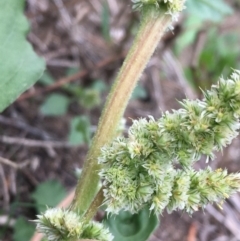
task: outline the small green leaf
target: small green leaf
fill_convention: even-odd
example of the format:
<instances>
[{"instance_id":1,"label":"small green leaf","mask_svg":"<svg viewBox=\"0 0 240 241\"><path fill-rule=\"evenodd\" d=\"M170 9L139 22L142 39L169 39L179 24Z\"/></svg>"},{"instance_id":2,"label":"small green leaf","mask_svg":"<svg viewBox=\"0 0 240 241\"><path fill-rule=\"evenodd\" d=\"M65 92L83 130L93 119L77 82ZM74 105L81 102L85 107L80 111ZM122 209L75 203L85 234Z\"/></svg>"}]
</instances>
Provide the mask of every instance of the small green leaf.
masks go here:
<instances>
[{"instance_id":1,"label":"small green leaf","mask_svg":"<svg viewBox=\"0 0 240 241\"><path fill-rule=\"evenodd\" d=\"M69 100L66 96L59 94L52 94L48 96L44 102L41 107L41 113L48 116L58 116L66 114L69 102Z\"/></svg>"},{"instance_id":2,"label":"small green leaf","mask_svg":"<svg viewBox=\"0 0 240 241\"><path fill-rule=\"evenodd\" d=\"M137 214L131 214L128 212L123 211L118 214L120 215L114 216L114 215L107 218L105 222L106 224L109 228L110 232L114 235L114 240L112 241L146 241L153 232L158 225L159 223L157 216L151 213L150 212L148 207L147 207L143 209Z\"/></svg>"},{"instance_id":3,"label":"small green leaf","mask_svg":"<svg viewBox=\"0 0 240 241\"><path fill-rule=\"evenodd\" d=\"M85 143L89 144L91 135L90 124L89 118L86 116L79 116L81 117L76 117L71 120L71 123L69 137L68 139L70 144L75 145L79 145Z\"/></svg>"},{"instance_id":4,"label":"small green leaf","mask_svg":"<svg viewBox=\"0 0 240 241\"><path fill-rule=\"evenodd\" d=\"M35 225L32 223L31 223L24 218L23 217L19 217L16 221L15 226L14 224L14 229L13 240L16 241L30 240L35 231Z\"/></svg>"},{"instance_id":5,"label":"small green leaf","mask_svg":"<svg viewBox=\"0 0 240 241\"><path fill-rule=\"evenodd\" d=\"M26 39L26 35L29 29L29 25L26 18L23 13L25 2L24 0L7 0L3 1L0 1L0 61L0 106L0 112L2 111L18 97L23 92L33 85L40 77L45 67L44 61L35 54L31 46Z\"/></svg>"},{"instance_id":6,"label":"small green leaf","mask_svg":"<svg viewBox=\"0 0 240 241\"><path fill-rule=\"evenodd\" d=\"M49 207L53 207L57 205L66 195L66 192L64 188L60 182L55 180L51 180L42 183L37 186L36 190L32 193L31 197L35 200L38 212L40 213L45 211L47 206Z\"/></svg>"}]
</instances>

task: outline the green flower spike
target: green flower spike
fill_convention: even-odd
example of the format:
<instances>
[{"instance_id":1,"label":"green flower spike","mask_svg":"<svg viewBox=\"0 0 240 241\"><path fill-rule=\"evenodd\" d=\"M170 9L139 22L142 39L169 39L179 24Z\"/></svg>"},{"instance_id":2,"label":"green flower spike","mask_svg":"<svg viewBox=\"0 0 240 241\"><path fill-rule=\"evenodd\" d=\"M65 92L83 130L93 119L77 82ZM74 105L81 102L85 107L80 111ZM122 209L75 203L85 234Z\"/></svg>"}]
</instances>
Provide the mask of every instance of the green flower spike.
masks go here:
<instances>
[{"instance_id":1,"label":"green flower spike","mask_svg":"<svg viewBox=\"0 0 240 241\"><path fill-rule=\"evenodd\" d=\"M218 169L213 172L209 166L207 169L198 171L190 170L186 172L190 177L190 185L187 194L188 198L184 208L185 208L187 212L191 213L199 208L203 208L209 203L216 202L220 208L222 203L222 202L231 195L235 193L240 190L240 173L233 174L228 174L226 170ZM169 205L170 211L173 209Z\"/></svg>"},{"instance_id":2,"label":"green flower spike","mask_svg":"<svg viewBox=\"0 0 240 241\"><path fill-rule=\"evenodd\" d=\"M213 151L220 150L231 142L238 135L240 110L240 71L234 71L229 80L222 79L208 91L204 92L204 100L185 100L181 103L184 108L171 112L166 112L159 120L155 120L151 116L149 120L143 119L134 122L128 133L128 138L118 137L110 145L103 147L99 162L103 167L100 173L103 181L105 201L108 213L117 213L122 209L135 213L147 205L157 213L161 213L165 207L170 211L178 209L192 212L200 207L204 207L210 202L219 202L239 189L239 174L233 174L227 175L227 171L212 171L208 168L202 171L194 171L190 166L204 154L209 160L214 158ZM180 163L184 170L177 170L174 166L175 161Z\"/></svg>"},{"instance_id":3,"label":"green flower spike","mask_svg":"<svg viewBox=\"0 0 240 241\"><path fill-rule=\"evenodd\" d=\"M93 221L87 222L82 221L79 215L71 211L58 208L54 208L52 209L48 209L44 214L36 216L39 218L35 221L37 224L37 229L40 233L44 233L48 241L73 241L81 239L93 239L103 241L112 241L113 237L109 230L105 228L102 224Z\"/></svg>"},{"instance_id":4,"label":"green flower spike","mask_svg":"<svg viewBox=\"0 0 240 241\"><path fill-rule=\"evenodd\" d=\"M48 209L45 213L41 215L37 215L38 220L34 220L37 224L37 229L40 233L44 233L49 241L53 241L72 240L77 239L82 234L83 230L83 224L80 220L79 216L75 213L70 211L58 208L54 208L52 209Z\"/></svg>"}]
</instances>

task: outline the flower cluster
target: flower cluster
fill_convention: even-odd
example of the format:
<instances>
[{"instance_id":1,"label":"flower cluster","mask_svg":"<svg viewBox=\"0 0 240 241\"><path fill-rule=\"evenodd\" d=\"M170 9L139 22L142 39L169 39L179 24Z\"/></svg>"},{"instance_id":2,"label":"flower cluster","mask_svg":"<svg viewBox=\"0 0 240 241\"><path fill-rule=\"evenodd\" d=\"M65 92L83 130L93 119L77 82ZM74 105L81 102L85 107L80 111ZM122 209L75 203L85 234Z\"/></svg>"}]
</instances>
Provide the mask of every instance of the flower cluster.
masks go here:
<instances>
[{"instance_id":1,"label":"flower cluster","mask_svg":"<svg viewBox=\"0 0 240 241\"><path fill-rule=\"evenodd\" d=\"M44 233L48 241L69 241L81 239L94 239L102 241L112 241L113 237L111 233L101 224L93 221L87 222L82 221L80 217L75 213L71 211L58 208L54 208L52 209L48 209L44 214L36 216L39 218L35 221L37 224L37 230L42 233Z\"/></svg>"},{"instance_id":2,"label":"flower cluster","mask_svg":"<svg viewBox=\"0 0 240 241\"><path fill-rule=\"evenodd\" d=\"M210 202L219 202L238 190L240 186L240 174L232 174L228 175L226 170L213 171L209 168L196 172L190 166L203 155L207 155L207 160L214 158L213 151L220 150L229 143L238 134L240 110L240 71L235 71L228 80L221 79L211 90L204 92L204 100L186 100L181 103L183 108L171 113L167 112L157 121L152 118L135 121L129 130L128 138L120 137L116 139L109 145L103 148L99 161L103 167L100 173L103 181L105 200L108 212L117 213L122 209L137 213L143 206L147 205L157 213L161 213L165 207L170 211L178 209L183 209L190 213ZM182 165L182 170L173 167L176 162Z\"/></svg>"},{"instance_id":3,"label":"flower cluster","mask_svg":"<svg viewBox=\"0 0 240 241\"><path fill-rule=\"evenodd\" d=\"M141 10L145 8L146 7L153 6L161 11L163 11L167 14L169 14L172 16L173 20L176 20L179 13L180 12L184 9L185 9L185 0L132 0L134 10Z\"/></svg>"},{"instance_id":4,"label":"flower cluster","mask_svg":"<svg viewBox=\"0 0 240 241\"><path fill-rule=\"evenodd\" d=\"M114 237L113 236L109 231L108 229L103 226L103 224L97 222L91 221L86 225L84 230L81 236L82 239L92 239L102 241L112 241Z\"/></svg>"}]
</instances>

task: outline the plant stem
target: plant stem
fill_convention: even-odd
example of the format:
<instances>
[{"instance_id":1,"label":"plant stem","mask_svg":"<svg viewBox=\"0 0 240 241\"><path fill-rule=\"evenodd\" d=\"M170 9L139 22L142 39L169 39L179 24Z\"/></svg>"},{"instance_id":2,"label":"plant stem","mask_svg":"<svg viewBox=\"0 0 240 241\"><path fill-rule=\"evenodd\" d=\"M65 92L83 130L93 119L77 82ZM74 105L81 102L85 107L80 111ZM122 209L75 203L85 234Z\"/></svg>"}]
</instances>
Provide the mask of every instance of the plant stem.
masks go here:
<instances>
[{"instance_id":1,"label":"plant stem","mask_svg":"<svg viewBox=\"0 0 240 241\"><path fill-rule=\"evenodd\" d=\"M84 216L84 220L87 222L91 220L94 216L96 213L96 212L101 205L103 201L104 197L103 192L103 188L101 188L97 194L94 199Z\"/></svg>"},{"instance_id":2,"label":"plant stem","mask_svg":"<svg viewBox=\"0 0 240 241\"><path fill-rule=\"evenodd\" d=\"M114 138L121 119L124 113L125 109L138 80L157 45L166 28L169 24L171 20L171 16L153 8L146 8L142 14L142 21L137 35L133 44L113 85L101 117L97 131L85 161L82 173L78 182L74 199L72 204L71 209L82 214L87 211L96 193L99 182L99 178L98 173L100 169L100 165L98 163L98 159L102 147L110 142Z\"/></svg>"}]
</instances>

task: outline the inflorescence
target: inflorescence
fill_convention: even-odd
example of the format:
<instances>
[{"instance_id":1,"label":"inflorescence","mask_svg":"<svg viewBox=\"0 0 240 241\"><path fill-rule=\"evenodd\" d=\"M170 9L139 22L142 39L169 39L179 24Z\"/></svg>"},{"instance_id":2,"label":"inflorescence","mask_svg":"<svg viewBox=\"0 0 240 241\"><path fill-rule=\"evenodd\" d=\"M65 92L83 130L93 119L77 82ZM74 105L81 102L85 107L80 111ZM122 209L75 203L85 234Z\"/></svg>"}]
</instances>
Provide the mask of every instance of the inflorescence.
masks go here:
<instances>
[{"instance_id":1,"label":"inflorescence","mask_svg":"<svg viewBox=\"0 0 240 241\"><path fill-rule=\"evenodd\" d=\"M207 159L214 159L213 151L220 150L231 142L238 135L240 110L240 71L234 71L229 80L222 79L209 91L203 92L204 100L185 100L181 103L183 108L176 111L166 112L158 121L151 117L147 120L143 119L134 122L128 133L128 138L118 136L110 145L103 147L99 162L103 167L100 174L103 181L105 200L107 207L107 212L116 214L122 209L127 210L133 213L137 212L146 205L157 214L162 213L165 208L170 212L177 209L186 211L190 213L213 202L221 203L226 198L240 189L240 174L227 174L226 170L219 169L214 171L209 167L204 170L196 171L191 167L194 162L199 160L202 155L206 155ZM178 169L173 165L178 162L183 168Z\"/></svg>"},{"instance_id":2,"label":"inflorescence","mask_svg":"<svg viewBox=\"0 0 240 241\"><path fill-rule=\"evenodd\" d=\"M58 208L54 208L52 209L48 209L44 214L36 216L39 218L35 221L37 224L37 230L42 233L44 233L49 241L70 241L82 239L91 239L103 241L112 241L113 237L109 230L105 228L102 224L92 221L86 223L75 213L71 211Z\"/></svg>"}]
</instances>

